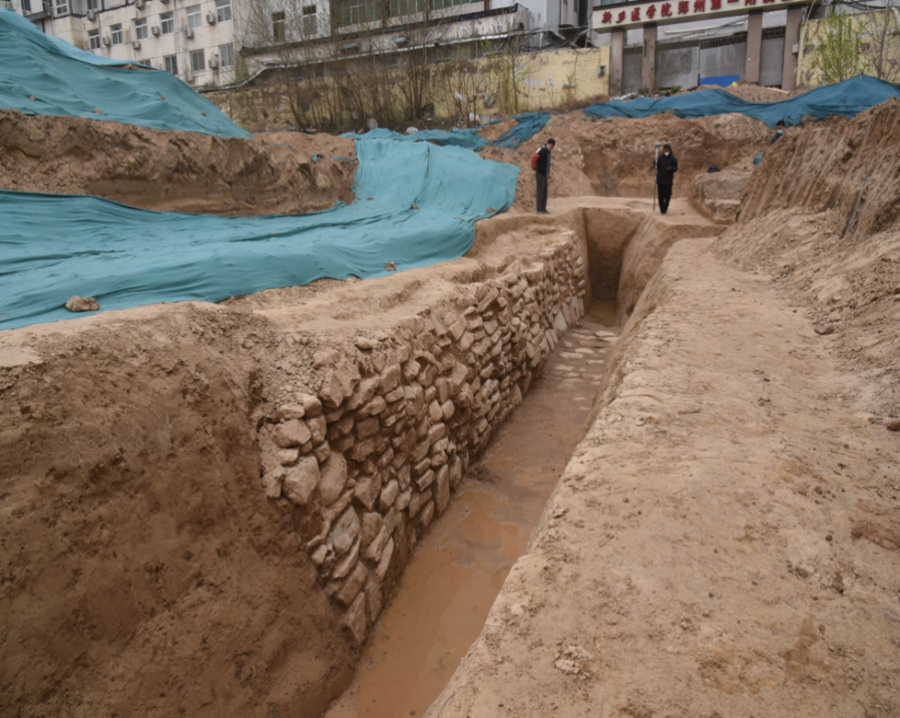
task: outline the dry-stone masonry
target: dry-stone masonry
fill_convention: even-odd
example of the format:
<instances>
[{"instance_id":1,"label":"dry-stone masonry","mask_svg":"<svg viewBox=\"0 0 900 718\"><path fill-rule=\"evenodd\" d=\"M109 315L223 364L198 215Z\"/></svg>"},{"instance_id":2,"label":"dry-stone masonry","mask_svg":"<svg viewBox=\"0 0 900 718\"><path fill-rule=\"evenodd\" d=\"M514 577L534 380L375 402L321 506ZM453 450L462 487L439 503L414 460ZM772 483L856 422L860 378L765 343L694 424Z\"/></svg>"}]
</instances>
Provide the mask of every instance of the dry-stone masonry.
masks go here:
<instances>
[{"instance_id":1,"label":"dry-stone masonry","mask_svg":"<svg viewBox=\"0 0 900 718\"><path fill-rule=\"evenodd\" d=\"M303 510L306 548L318 571L324 592L343 609L345 625L360 644L379 615L388 591L405 566L421 533L445 510L468 465L487 445L492 435L522 399L564 331L583 315L587 270L574 234L569 232L526 267L516 260L502 275L478 285L474 302L466 306L408 317L392 332L357 338L352 352L329 349L318 356L322 377L317 396L304 395L299 402L282 405L260 428L264 491L271 500L284 497Z\"/></svg>"}]
</instances>

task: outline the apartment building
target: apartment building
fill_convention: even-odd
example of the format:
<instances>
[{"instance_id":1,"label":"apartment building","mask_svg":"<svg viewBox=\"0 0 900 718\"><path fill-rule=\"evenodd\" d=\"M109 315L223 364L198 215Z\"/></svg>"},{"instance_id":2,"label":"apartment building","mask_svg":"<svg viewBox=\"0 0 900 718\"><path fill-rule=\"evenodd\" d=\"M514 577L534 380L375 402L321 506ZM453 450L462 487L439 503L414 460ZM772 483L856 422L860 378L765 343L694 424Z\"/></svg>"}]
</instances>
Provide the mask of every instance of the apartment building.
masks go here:
<instances>
[{"instance_id":1,"label":"apartment building","mask_svg":"<svg viewBox=\"0 0 900 718\"><path fill-rule=\"evenodd\" d=\"M62 39L82 49L117 60L132 61L171 72L201 91L235 85L237 64L244 58L245 77L279 61L278 47L297 42L336 43L350 55L408 49L412 37L407 28L426 19L440 29L430 37L444 44L462 43L516 33L528 35L533 46L552 46L586 34L590 26L591 0L480 0L471 3L464 0L0 0L0 5L20 13L46 33Z\"/></svg>"},{"instance_id":2,"label":"apartment building","mask_svg":"<svg viewBox=\"0 0 900 718\"><path fill-rule=\"evenodd\" d=\"M0 0L3 4L31 21L44 32L67 41L79 48L116 60L131 61L171 72L197 88L224 86L234 83L236 54L233 0L66 0Z\"/></svg>"}]
</instances>

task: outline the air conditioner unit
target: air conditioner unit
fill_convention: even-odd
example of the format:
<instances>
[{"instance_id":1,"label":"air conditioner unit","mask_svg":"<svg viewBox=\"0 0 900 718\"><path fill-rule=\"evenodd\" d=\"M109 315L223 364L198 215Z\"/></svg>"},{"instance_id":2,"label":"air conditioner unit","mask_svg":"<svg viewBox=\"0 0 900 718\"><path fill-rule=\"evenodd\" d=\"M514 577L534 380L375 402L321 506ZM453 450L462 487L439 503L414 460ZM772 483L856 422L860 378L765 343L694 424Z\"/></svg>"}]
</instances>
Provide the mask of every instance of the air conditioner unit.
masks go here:
<instances>
[{"instance_id":1,"label":"air conditioner unit","mask_svg":"<svg viewBox=\"0 0 900 718\"><path fill-rule=\"evenodd\" d=\"M132 46L134 50L140 50L141 46L141 44L140 40L135 40L132 42Z\"/></svg>"},{"instance_id":2,"label":"air conditioner unit","mask_svg":"<svg viewBox=\"0 0 900 718\"><path fill-rule=\"evenodd\" d=\"M208 62L208 67L213 70L218 68L219 64L217 55L213 55Z\"/></svg>"},{"instance_id":3,"label":"air conditioner unit","mask_svg":"<svg viewBox=\"0 0 900 718\"><path fill-rule=\"evenodd\" d=\"M102 39L102 44L107 47L111 46L111 38L108 36L104 36Z\"/></svg>"},{"instance_id":4,"label":"air conditioner unit","mask_svg":"<svg viewBox=\"0 0 900 718\"><path fill-rule=\"evenodd\" d=\"M192 28L188 27L186 27L183 31L186 38L190 39L194 37L194 32Z\"/></svg>"},{"instance_id":5,"label":"air conditioner unit","mask_svg":"<svg viewBox=\"0 0 900 718\"><path fill-rule=\"evenodd\" d=\"M217 17L215 13L207 13L206 18L207 23L211 25L215 24L217 20Z\"/></svg>"},{"instance_id":6,"label":"air conditioner unit","mask_svg":"<svg viewBox=\"0 0 900 718\"><path fill-rule=\"evenodd\" d=\"M159 36L161 31L159 26L152 26L150 29L151 33L154 37L158 37Z\"/></svg>"},{"instance_id":7,"label":"air conditioner unit","mask_svg":"<svg viewBox=\"0 0 900 718\"><path fill-rule=\"evenodd\" d=\"M187 83L193 83L194 81L194 76L192 71L188 69L185 73L184 78Z\"/></svg>"},{"instance_id":8,"label":"air conditioner unit","mask_svg":"<svg viewBox=\"0 0 900 718\"><path fill-rule=\"evenodd\" d=\"M0 9L7 9L12 11L14 9L13 5L12 0L0 0Z\"/></svg>"},{"instance_id":9,"label":"air conditioner unit","mask_svg":"<svg viewBox=\"0 0 900 718\"><path fill-rule=\"evenodd\" d=\"M144 9L146 0L135 0L135 7L138 9Z\"/></svg>"},{"instance_id":10,"label":"air conditioner unit","mask_svg":"<svg viewBox=\"0 0 900 718\"><path fill-rule=\"evenodd\" d=\"M88 21L93 22L96 20L96 11L92 9L89 9L86 14L86 17Z\"/></svg>"}]
</instances>

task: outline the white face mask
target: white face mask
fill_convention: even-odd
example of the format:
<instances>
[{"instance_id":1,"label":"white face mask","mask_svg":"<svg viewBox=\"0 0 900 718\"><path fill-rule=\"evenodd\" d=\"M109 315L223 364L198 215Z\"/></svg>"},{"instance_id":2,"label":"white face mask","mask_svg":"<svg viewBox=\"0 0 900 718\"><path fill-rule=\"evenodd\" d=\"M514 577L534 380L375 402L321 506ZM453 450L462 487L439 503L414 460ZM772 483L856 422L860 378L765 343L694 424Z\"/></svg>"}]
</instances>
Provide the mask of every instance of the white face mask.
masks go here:
<instances>
[{"instance_id":1,"label":"white face mask","mask_svg":"<svg viewBox=\"0 0 900 718\"><path fill-rule=\"evenodd\" d=\"M665 151L664 154L664 156L669 156L670 153L667 151Z\"/></svg>"}]
</instances>

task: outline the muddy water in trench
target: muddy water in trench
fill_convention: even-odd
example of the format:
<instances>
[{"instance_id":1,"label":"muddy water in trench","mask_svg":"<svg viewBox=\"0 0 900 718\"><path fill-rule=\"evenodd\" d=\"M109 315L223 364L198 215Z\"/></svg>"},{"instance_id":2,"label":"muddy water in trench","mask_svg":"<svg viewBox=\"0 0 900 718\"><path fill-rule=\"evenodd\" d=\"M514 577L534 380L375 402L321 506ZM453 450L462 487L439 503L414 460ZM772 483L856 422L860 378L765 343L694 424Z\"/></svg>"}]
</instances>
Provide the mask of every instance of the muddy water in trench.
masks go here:
<instances>
[{"instance_id":1,"label":"muddy water in trench","mask_svg":"<svg viewBox=\"0 0 900 718\"><path fill-rule=\"evenodd\" d=\"M598 331L616 332L614 303L596 301L581 324L567 333L545 367L543 375L498 434L481 460L472 465L443 517L432 526L407 567L364 652L355 683L329 708L325 718L398 718L422 715L442 690L483 627L486 616L515 560L522 554L533 529L583 430L613 343L596 337Z\"/></svg>"}]
</instances>

